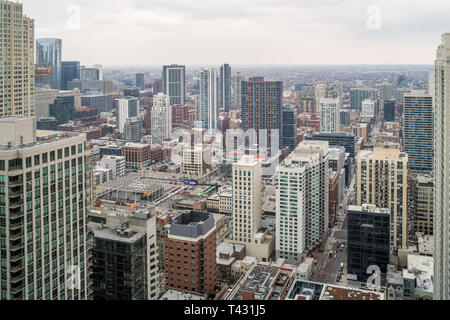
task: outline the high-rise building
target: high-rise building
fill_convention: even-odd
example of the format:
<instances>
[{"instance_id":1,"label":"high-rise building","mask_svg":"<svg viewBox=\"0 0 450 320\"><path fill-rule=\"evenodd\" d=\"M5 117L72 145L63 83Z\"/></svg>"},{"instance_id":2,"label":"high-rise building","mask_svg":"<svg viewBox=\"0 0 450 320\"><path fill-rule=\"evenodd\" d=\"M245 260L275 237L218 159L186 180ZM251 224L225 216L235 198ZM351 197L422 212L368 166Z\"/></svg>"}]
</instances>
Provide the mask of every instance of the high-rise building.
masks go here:
<instances>
[{"instance_id":1,"label":"high-rise building","mask_svg":"<svg viewBox=\"0 0 450 320\"><path fill-rule=\"evenodd\" d=\"M124 127L126 120L131 117L137 117L139 114L139 103L138 98L132 97L124 97L115 99L116 107L116 129L121 135L124 131Z\"/></svg>"},{"instance_id":2,"label":"high-rise building","mask_svg":"<svg viewBox=\"0 0 450 320\"><path fill-rule=\"evenodd\" d=\"M278 226L276 230L276 258L286 259L290 263L300 264L303 254L306 249L306 189L306 170L307 164L295 158L295 151L277 167L276 182L277 180L276 203L276 225Z\"/></svg>"},{"instance_id":3,"label":"high-rise building","mask_svg":"<svg viewBox=\"0 0 450 320\"><path fill-rule=\"evenodd\" d=\"M202 123L202 128L213 130L218 130L219 118L218 120L219 112L219 76L216 69L202 69L200 76L200 93L197 107L197 111L196 120Z\"/></svg>"},{"instance_id":4,"label":"high-rise building","mask_svg":"<svg viewBox=\"0 0 450 320\"><path fill-rule=\"evenodd\" d=\"M304 241L306 250L314 250L323 241L328 229L329 197L329 151L328 142L322 141L303 141L298 146L291 154L284 163L284 165L291 166L299 166L305 168L305 184L303 197L305 202L305 215L304 219L305 227ZM280 237L289 238L290 228L278 228L277 232L281 232ZM300 217L288 215L291 220L288 225L294 225L296 221L300 222ZM290 244L285 241L285 247ZM293 197L292 194L284 195ZM300 242L297 248L300 249ZM294 237L292 241L296 242ZM280 207L280 215L282 211ZM289 222L285 219L285 223Z\"/></svg>"},{"instance_id":5,"label":"high-rise building","mask_svg":"<svg viewBox=\"0 0 450 320\"><path fill-rule=\"evenodd\" d=\"M134 142L138 143L141 142L143 125L143 119L140 117L131 117L126 119L124 126L123 138L128 141L130 142Z\"/></svg>"},{"instance_id":6,"label":"high-rise building","mask_svg":"<svg viewBox=\"0 0 450 320\"><path fill-rule=\"evenodd\" d=\"M2 51L1 57L0 82L0 116L34 116L34 78L35 74L34 57L34 20L23 14L23 5L17 2L0 0L0 24L2 27L2 35L0 39L0 47Z\"/></svg>"},{"instance_id":7,"label":"high-rise building","mask_svg":"<svg viewBox=\"0 0 450 320\"><path fill-rule=\"evenodd\" d=\"M355 157L355 144L356 140L355 136L347 133L316 133L314 134L305 136L305 140L309 140L326 141L328 142L330 147L338 147L342 146L345 148L345 152L350 154L350 157L353 158Z\"/></svg>"},{"instance_id":8,"label":"high-rise building","mask_svg":"<svg viewBox=\"0 0 450 320\"><path fill-rule=\"evenodd\" d=\"M140 88L142 90L146 89L145 88L144 73L137 73L136 76L136 87Z\"/></svg>"},{"instance_id":9,"label":"high-rise building","mask_svg":"<svg viewBox=\"0 0 450 320\"><path fill-rule=\"evenodd\" d=\"M119 213L117 209L112 211L91 210L89 214L90 221L89 225L94 235L94 245L92 251L92 260L93 300L157 300L159 295L158 276L157 268L158 264L158 254L156 240L156 215L144 210L138 210L134 212L124 211Z\"/></svg>"},{"instance_id":10,"label":"high-rise building","mask_svg":"<svg viewBox=\"0 0 450 320\"><path fill-rule=\"evenodd\" d=\"M349 127L351 122L350 119L350 114L349 110L341 110L340 113L340 125L342 126Z\"/></svg>"},{"instance_id":11,"label":"high-rise building","mask_svg":"<svg viewBox=\"0 0 450 320\"><path fill-rule=\"evenodd\" d=\"M70 121L75 119L75 115L76 111L75 102L74 96L58 96L53 103L49 105L49 116L56 118L58 125L64 124Z\"/></svg>"},{"instance_id":12,"label":"high-rise building","mask_svg":"<svg viewBox=\"0 0 450 320\"><path fill-rule=\"evenodd\" d=\"M351 105L351 109L355 110L362 111L362 102L367 99L371 99L375 101L377 100L378 96L378 94L377 89L369 88L355 88L350 90Z\"/></svg>"},{"instance_id":13,"label":"high-rise building","mask_svg":"<svg viewBox=\"0 0 450 320\"><path fill-rule=\"evenodd\" d=\"M390 209L379 208L374 205L363 204L362 206L349 206L348 211L347 255L347 280L352 281L365 283L370 275L367 271L370 266L376 266L380 268L381 274L386 274L390 256Z\"/></svg>"},{"instance_id":14,"label":"high-rise building","mask_svg":"<svg viewBox=\"0 0 450 320\"><path fill-rule=\"evenodd\" d=\"M392 100L387 100L383 102L384 120L386 122L394 122L395 120L395 108L396 104L395 100L391 99Z\"/></svg>"},{"instance_id":15,"label":"high-rise building","mask_svg":"<svg viewBox=\"0 0 450 320\"><path fill-rule=\"evenodd\" d=\"M86 160L90 152L87 148L85 135L76 133L36 132L36 118L12 117L0 118L0 145L5 146L0 149L0 176L4 191L0 205L0 219L3 224L0 241L3 245L0 268L4 278L0 283L1 300L13 300L17 299L34 300L84 300L90 298L89 270L89 237L87 227L87 212L91 190L89 174L90 170Z\"/></svg>"},{"instance_id":16,"label":"high-rise building","mask_svg":"<svg viewBox=\"0 0 450 320\"><path fill-rule=\"evenodd\" d=\"M357 205L368 204L373 204L380 208L386 208L391 210L391 239L390 243L395 251L403 248L407 248L408 224L407 208L408 194L407 190L408 188L407 178L408 174L408 155L399 151L398 149L384 148L374 148L374 151L364 150L360 151L357 157Z\"/></svg>"},{"instance_id":17,"label":"high-rise building","mask_svg":"<svg viewBox=\"0 0 450 320\"><path fill-rule=\"evenodd\" d=\"M375 117L375 101L371 99L366 99L362 102L361 115L361 116L370 117Z\"/></svg>"},{"instance_id":18,"label":"high-rise building","mask_svg":"<svg viewBox=\"0 0 450 320\"><path fill-rule=\"evenodd\" d=\"M50 85L52 89L62 89L62 70L61 66L62 60L62 40L53 38L44 38L36 40L36 62L51 68L50 73Z\"/></svg>"},{"instance_id":19,"label":"high-rise building","mask_svg":"<svg viewBox=\"0 0 450 320\"><path fill-rule=\"evenodd\" d=\"M178 104L184 105L186 99L185 76L185 66L172 64L174 65L163 66L162 79L162 89L163 93L169 96L171 105Z\"/></svg>"},{"instance_id":20,"label":"high-rise building","mask_svg":"<svg viewBox=\"0 0 450 320\"><path fill-rule=\"evenodd\" d=\"M216 274L216 224L214 218L210 213L192 211L181 214L172 221L166 240L165 251L165 268L166 288L171 288L182 291L207 295L214 294Z\"/></svg>"},{"instance_id":21,"label":"high-rise building","mask_svg":"<svg viewBox=\"0 0 450 320\"><path fill-rule=\"evenodd\" d=\"M242 103L242 81L246 80L245 79L245 75L241 73L237 72L234 77L234 106L236 107L240 107Z\"/></svg>"},{"instance_id":22,"label":"high-rise building","mask_svg":"<svg viewBox=\"0 0 450 320\"><path fill-rule=\"evenodd\" d=\"M225 112L229 112L229 111L231 107L231 68L229 64L223 64L220 68L220 80L219 87L220 85L219 96L219 107L223 109Z\"/></svg>"},{"instance_id":23,"label":"high-rise building","mask_svg":"<svg viewBox=\"0 0 450 320\"><path fill-rule=\"evenodd\" d=\"M152 140L152 144L162 145L164 141L171 139L172 129L172 108L170 104L170 100L169 96L160 93L154 97L153 102L153 106L151 112L151 116L152 122L151 126Z\"/></svg>"},{"instance_id":24,"label":"high-rise building","mask_svg":"<svg viewBox=\"0 0 450 320\"><path fill-rule=\"evenodd\" d=\"M61 62L62 82L62 90L68 90L68 82L73 80L76 79L81 79L81 75L80 70L81 70L79 61L63 61Z\"/></svg>"},{"instance_id":25,"label":"high-rise building","mask_svg":"<svg viewBox=\"0 0 450 320\"><path fill-rule=\"evenodd\" d=\"M394 90L392 84L386 81L381 84L377 85L378 91L378 99L379 97L380 101L384 101L392 99L394 96Z\"/></svg>"},{"instance_id":26,"label":"high-rise building","mask_svg":"<svg viewBox=\"0 0 450 320\"><path fill-rule=\"evenodd\" d=\"M80 80L87 81L100 81L100 70L97 68L91 67L81 66L80 71Z\"/></svg>"},{"instance_id":27,"label":"high-rise building","mask_svg":"<svg viewBox=\"0 0 450 320\"><path fill-rule=\"evenodd\" d=\"M450 266L450 244L449 239L450 217L450 120L448 113L450 106L450 100L448 95L448 91L450 87L450 33L442 34L442 42L437 51L435 66L435 97L434 102L435 106L434 121L435 128L434 139L434 177L435 181L434 202L434 227L433 231L434 235L434 299L439 300L446 300L450 299L450 276L449 272Z\"/></svg>"},{"instance_id":28,"label":"high-rise building","mask_svg":"<svg viewBox=\"0 0 450 320\"><path fill-rule=\"evenodd\" d=\"M338 98L322 98L320 101L320 131L323 133L335 133L340 131L340 102Z\"/></svg>"},{"instance_id":29,"label":"high-rise building","mask_svg":"<svg viewBox=\"0 0 450 320\"><path fill-rule=\"evenodd\" d=\"M262 201L261 196L262 174L262 165L260 161L251 156L243 156L240 160L232 165L233 187L233 240L242 243L251 243L254 235L256 235L261 227L262 219Z\"/></svg>"},{"instance_id":30,"label":"high-rise building","mask_svg":"<svg viewBox=\"0 0 450 320\"><path fill-rule=\"evenodd\" d=\"M404 140L404 151L408 154L409 164L409 171L419 173L432 173L433 169L433 159L434 149L433 151L434 127L433 98L425 93L412 93L404 95L403 113L404 119L403 136Z\"/></svg>"},{"instance_id":31,"label":"high-rise building","mask_svg":"<svg viewBox=\"0 0 450 320\"><path fill-rule=\"evenodd\" d=\"M102 94L98 94L96 95L91 95L81 96L81 105L84 106L93 108L97 109L99 114L103 112L110 112L113 110L113 106L114 104L112 95Z\"/></svg>"},{"instance_id":32,"label":"high-rise building","mask_svg":"<svg viewBox=\"0 0 450 320\"><path fill-rule=\"evenodd\" d=\"M327 88L326 84L318 84L315 86L314 93L315 91L314 96L316 103L316 112L319 113L320 113L320 102L323 98L327 98Z\"/></svg>"},{"instance_id":33,"label":"high-rise building","mask_svg":"<svg viewBox=\"0 0 450 320\"><path fill-rule=\"evenodd\" d=\"M153 94L156 95L161 92L162 92L162 80L158 79L153 81Z\"/></svg>"},{"instance_id":34,"label":"high-rise building","mask_svg":"<svg viewBox=\"0 0 450 320\"><path fill-rule=\"evenodd\" d=\"M272 144L277 142L278 146L282 145L282 118L283 96L283 81L265 81L263 77L253 77L246 81L242 81L242 128L244 132L250 129L255 129L258 137L258 143L265 140L267 141L267 146L276 147ZM260 130L267 130L267 137L260 136Z\"/></svg>"},{"instance_id":35,"label":"high-rise building","mask_svg":"<svg viewBox=\"0 0 450 320\"><path fill-rule=\"evenodd\" d=\"M434 191L434 187L433 178L429 175L422 174L418 174L414 181L414 212L413 216L410 220L411 230L414 235L417 232L432 236L433 234L433 221L434 197L433 193Z\"/></svg>"},{"instance_id":36,"label":"high-rise building","mask_svg":"<svg viewBox=\"0 0 450 320\"><path fill-rule=\"evenodd\" d=\"M283 109L283 113L282 132L283 136L282 137L283 141L282 143L282 147L289 147L292 152L297 146L297 111L294 107L290 106L285 106Z\"/></svg>"}]
</instances>

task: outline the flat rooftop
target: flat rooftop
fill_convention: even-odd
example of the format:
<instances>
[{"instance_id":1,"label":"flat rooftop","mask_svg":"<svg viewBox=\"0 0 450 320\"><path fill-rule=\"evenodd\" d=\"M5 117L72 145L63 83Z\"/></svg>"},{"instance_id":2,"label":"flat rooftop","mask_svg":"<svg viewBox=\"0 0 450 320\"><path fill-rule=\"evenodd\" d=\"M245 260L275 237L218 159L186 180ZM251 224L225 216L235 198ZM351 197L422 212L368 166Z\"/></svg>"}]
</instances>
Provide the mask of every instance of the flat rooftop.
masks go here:
<instances>
[{"instance_id":1,"label":"flat rooftop","mask_svg":"<svg viewBox=\"0 0 450 320\"><path fill-rule=\"evenodd\" d=\"M375 292L345 287L329 285L325 285L324 289L321 296L321 300L384 300L384 294L382 293Z\"/></svg>"},{"instance_id":2,"label":"flat rooftop","mask_svg":"<svg viewBox=\"0 0 450 320\"><path fill-rule=\"evenodd\" d=\"M253 292L256 300L266 300L273 288L273 286L277 277L280 272L278 269L275 268L256 265L250 272L243 283L239 290L240 291Z\"/></svg>"},{"instance_id":3,"label":"flat rooftop","mask_svg":"<svg viewBox=\"0 0 450 320\"><path fill-rule=\"evenodd\" d=\"M107 240L127 243L132 244L146 236L145 233L137 232L132 229L127 230L131 236L127 236L119 234L115 229L111 229L106 227L102 227L100 224L94 223L88 223L89 226L93 232L95 237Z\"/></svg>"}]
</instances>

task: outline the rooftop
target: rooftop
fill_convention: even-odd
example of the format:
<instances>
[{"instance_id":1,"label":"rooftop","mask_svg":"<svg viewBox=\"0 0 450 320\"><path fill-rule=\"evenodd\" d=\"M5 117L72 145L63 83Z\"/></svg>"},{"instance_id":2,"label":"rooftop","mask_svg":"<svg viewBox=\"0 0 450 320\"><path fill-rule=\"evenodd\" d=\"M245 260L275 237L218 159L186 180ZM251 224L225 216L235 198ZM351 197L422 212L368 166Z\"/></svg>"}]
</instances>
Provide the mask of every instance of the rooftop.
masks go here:
<instances>
[{"instance_id":1,"label":"rooftop","mask_svg":"<svg viewBox=\"0 0 450 320\"><path fill-rule=\"evenodd\" d=\"M181 214L173 220L169 233L170 236L178 236L196 239L202 236L205 236L214 229L216 225L213 217L211 214L203 212L192 211Z\"/></svg>"},{"instance_id":2,"label":"rooftop","mask_svg":"<svg viewBox=\"0 0 450 320\"><path fill-rule=\"evenodd\" d=\"M381 293L370 291L339 286L329 285L325 285L324 289L321 296L320 300L384 300L384 293Z\"/></svg>"},{"instance_id":3,"label":"rooftop","mask_svg":"<svg viewBox=\"0 0 450 320\"><path fill-rule=\"evenodd\" d=\"M266 300L268 297L274 286L274 284L280 272L278 269L270 267L261 266L257 265L249 272L245 280L242 284L239 291L252 292L255 300Z\"/></svg>"}]
</instances>

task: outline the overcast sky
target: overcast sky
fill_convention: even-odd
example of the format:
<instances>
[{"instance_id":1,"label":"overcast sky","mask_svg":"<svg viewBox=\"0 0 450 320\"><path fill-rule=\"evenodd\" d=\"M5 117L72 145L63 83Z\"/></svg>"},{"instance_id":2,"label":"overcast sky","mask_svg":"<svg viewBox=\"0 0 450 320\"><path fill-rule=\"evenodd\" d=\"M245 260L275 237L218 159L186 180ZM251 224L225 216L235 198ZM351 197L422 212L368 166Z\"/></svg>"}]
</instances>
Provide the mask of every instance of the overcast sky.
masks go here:
<instances>
[{"instance_id":1,"label":"overcast sky","mask_svg":"<svg viewBox=\"0 0 450 320\"><path fill-rule=\"evenodd\" d=\"M450 1L446 0L287 0L20 0L24 5L24 13L35 19L36 37L53 37L63 39L63 60L80 60L82 64L125 65L157 65L173 63L206 65L227 62L231 64L297 64L301 65L318 64L432 64L441 34L450 31Z\"/></svg>"}]
</instances>

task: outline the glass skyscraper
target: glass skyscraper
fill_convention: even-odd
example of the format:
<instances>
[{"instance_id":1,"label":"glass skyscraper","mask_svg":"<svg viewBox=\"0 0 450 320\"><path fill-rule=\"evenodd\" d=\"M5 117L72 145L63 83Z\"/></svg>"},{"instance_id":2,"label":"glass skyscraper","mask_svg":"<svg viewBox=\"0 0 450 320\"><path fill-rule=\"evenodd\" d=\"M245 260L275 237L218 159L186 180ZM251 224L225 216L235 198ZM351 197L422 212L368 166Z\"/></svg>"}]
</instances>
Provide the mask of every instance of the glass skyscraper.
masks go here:
<instances>
[{"instance_id":1,"label":"glass skyscraper","mask_svg":"<svg viewBox=\"0 0 450 320\"><path fill-rule=\"evenodd\" d=\"M64 90L68 90L68 86L67 83L75 79L81 79L80 70L80 62L78 61L64 61L61 63L62 75L62 89Z\"/></svg>"},{"instance_id":2,"label":"glass skyscraper","mask_svg":"<svg viewBox=\"0 0 450 320\"><path fill-rule=\"evenodd\" d=\"M185 103L186 90L185 85L185 66L179 65L170 65L168 66L163 66L162 79L162 85L163 93L170 96L170 105L184 105Z\"/></svg>"},{"instance_id":3,"label":"glass skyscraper","mask_svg":"<svg viewBox=\"0 0 450 320\"><path fill-rule=\"evenodd\" d=\"M409 172L430 173L433 171L433 132L434 128L433 109L433 98L429 95L421 93L413 93L404 95L404 151L408 154L409 162Z\"/></svg>"},{"instance_id":4,"label":"glass skyscraper","mask_svg":"<svg viewBox=\"0 0 450 320\"><path fill-rule=\"evenodd\" d=\"M231 68L229 64L223 64L220 69L220 88L219 105L225 112L229 112L229 111L231 107Z\"/></svg>"},{"instance_id":5,"label":"glass skyscraper","mask_svg":"<svg viewBox=\"0 0 450 320\"><path fill-rule=\"evenodd\" d=\"M53 38L42 38L36 40L36 63L44 65L51 68L50 75L50 85L52 89L62 89L62 69L61 65L62 61L62 40Z\"/></svg>"}]
</instances>

